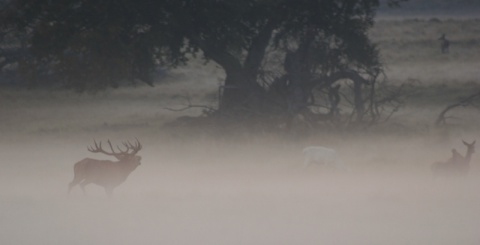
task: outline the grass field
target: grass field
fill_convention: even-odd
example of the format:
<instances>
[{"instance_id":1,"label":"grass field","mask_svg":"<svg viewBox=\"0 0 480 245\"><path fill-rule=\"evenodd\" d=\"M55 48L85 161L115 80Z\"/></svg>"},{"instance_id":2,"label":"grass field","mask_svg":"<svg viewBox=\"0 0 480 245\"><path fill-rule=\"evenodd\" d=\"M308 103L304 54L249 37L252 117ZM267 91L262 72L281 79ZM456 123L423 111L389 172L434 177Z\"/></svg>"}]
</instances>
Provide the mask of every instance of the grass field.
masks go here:
<instances>
[{"instance_id":1,"label":"grass field","mask_svg":"<svg viewBox=\"0 0 480 245\"><path fill-rule=\"evenodd\" d=\"M197 66L177 70L168 82L154 87L124 88L91 94L77 94L73 92L0 88L0 152L2 157L0 176L0 244L369 244L480 244L480 191L480 165L478 155L473 154L471 174L465 179L433 179L429 169L432 162L449 159L453 147L465 153L461 140L472 141L480 138L480 110L469 107L452 110L447 126L439 128L433 126L438 113L447 105L480 89L480 20L455 20L418 19L414 20L380 20L371 33L372 39L378 43L390 82L396 84L415 80L414 92L403 108L386 123L362 132L322 132L303 139L290 140L277 135L248 136L237 139L216 138L197 132L190 134L169 131L161 125L181 115L200 115L200 108L176 113L163 108L180 108L186 104L185 96L189 96L193 103L215 105L215 93L223 74L212 66L207 69ZM112 200L107 199L102 188L93 185L86 187L89 195L84 197L79 189L74 189L70 196L66 196L67 186L73 177L73 164L85 157L104 159L109 157L89 153L86 148L94 140L111 139L114 143L139 138L145 148L139 153L143 158L142 163L115 192ZM322 145L336 149L345 163L353 169L348 173L317 165L303 169L302 148L309 145ZM438 37L444 32L451 41L450 54L440 54Z\"/></svg>"}]
</instances>

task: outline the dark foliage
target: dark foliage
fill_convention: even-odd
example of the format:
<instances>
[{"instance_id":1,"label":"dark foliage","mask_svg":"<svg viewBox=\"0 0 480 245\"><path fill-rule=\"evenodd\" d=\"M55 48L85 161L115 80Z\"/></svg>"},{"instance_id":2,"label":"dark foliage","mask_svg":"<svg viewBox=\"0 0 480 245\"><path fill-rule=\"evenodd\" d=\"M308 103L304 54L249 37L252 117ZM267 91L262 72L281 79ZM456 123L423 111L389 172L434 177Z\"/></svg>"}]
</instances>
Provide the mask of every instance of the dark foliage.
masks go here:
<instances>
[{"instance_id":1,"label":"dark foliage","mask_svg":"<svg viewBox=\"0 0 480 245\"><path fill-rule=\"evenodd\" d=\"M372 25L376 10L381 3L377 0L249 0L241 1L219 0L172 0L122 1L54 0L46 1L24 0L10 0L3 4L0 19L2 35L18 42L27 53L18 61L18 69L32 81L42 86L45 80L59 82L69 87L81 90L114 87L123 82L142 81L152 85L152 73L157 66L168 67L186 63L188 55L199 55L218 64L225 70L226 79L221 91L219 110L229 114L274 115L289 121L315 103L312 93L315 89L326 91L329 98L335 98L330 106L332 115L338 101L339 85L334 84L337 80L348 79L353 81L355 93L355 108L359 121L363 117L365 101L362 96L362 89L381 73L382 66L378 60L378 51L368 38L367 31ZM404 0L388 0L387 4L396 5ZM280 57L273 61L272 56Z\"/></svg>"}]
</instances>

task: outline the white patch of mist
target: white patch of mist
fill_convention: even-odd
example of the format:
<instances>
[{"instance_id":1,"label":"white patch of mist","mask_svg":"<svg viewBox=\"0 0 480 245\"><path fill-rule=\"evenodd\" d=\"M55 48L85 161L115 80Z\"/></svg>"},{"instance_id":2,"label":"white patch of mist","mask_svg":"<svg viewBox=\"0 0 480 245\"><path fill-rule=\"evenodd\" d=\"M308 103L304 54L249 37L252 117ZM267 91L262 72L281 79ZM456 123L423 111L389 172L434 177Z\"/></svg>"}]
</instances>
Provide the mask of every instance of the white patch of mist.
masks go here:
<instances>
[{"instance_id":1,"label":"white patch of mist","mask_svg":"<svg viewBox=\"0 0 480 245\"><path fill-rule=\"evenodd\" d=\"M356 140L336 145L346 161L356 168L348 173L317 165L302 169L302 146L290 143L282 144L272 141L257 141L252 144L197 141L186 142L162 141L157 144L144 144L142 165L133 172L127 180L115 190L113 199L108 199L100 186L87 185L88 196L84 196L78 187L67 197L67 185L73 176L73 163L85 156L84 146L55 143L48 145L37 145L35 141L17 146L5 146L3 170L0 175L1 216L0 243L5 244L249 244L475 244L480 241L477 229L480 225L480 199L478 166L466 179L433 179L428 170L430 162L447 155L432 147L425 151L415 151L423 141L408 140L396 141L386 138L377 142L361 139L365 146L360 146ZM411 162L414 158L425 159L425 162ZM394 148L403 150L394 154ZM368 151L375 148L377 152Z\"/></svg>"}]
</instances>

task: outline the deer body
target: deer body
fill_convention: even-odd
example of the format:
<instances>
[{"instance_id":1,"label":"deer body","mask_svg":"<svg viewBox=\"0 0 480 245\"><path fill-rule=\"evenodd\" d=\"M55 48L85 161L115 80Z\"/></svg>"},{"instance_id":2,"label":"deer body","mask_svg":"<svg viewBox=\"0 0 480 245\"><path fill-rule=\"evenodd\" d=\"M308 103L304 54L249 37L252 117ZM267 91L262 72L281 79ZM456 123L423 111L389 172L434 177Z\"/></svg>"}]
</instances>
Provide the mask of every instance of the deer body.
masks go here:
<instances>
[{"instance_id":1,"label":"deer body","mask_svg":"<svg viewBox=\"0 0 480 245\"><path fill-rule=\"evenodd\" d=\"M303 149L304 159L304 168L308 166L312 163L318 163L326 165L330 165L343 170L350 170L340 159L336 151L333 149L317 146L311 146Z\"/></svg>"},{"instance_id":2,"label":"deer body","mask_svg":"<svg viewBox=\"0 0 480 245\"><path fill-rule=\"evenodd\" d=\"M470 164L471 158L475 150L474 146L475 146L476 141L469 143L462 141L465 146L467 146L467 150L465 156L461 156L461 155L457 153L455 149L452 150L452 156L449 160L442 162L436 162L431 166L434 176L463 176L467 175L470 169Z\"/></svg>"},{"instance_id":3,"label":"deer body","mask_svg":"<svg viewBox=\"0 0 480 245\"><path fill-rule=\"evenodd\" d=\"M445 34L444 34L437 40L440 40L441 44L440 49L441 47L441 52L444 53L448 53L449 51L449 47L450 43L448 39L447 39Z\"/></svg>"},{"instance_id":4,"label":"deer body","mask_svg":"<svg viewBox=\"0 0 480 245\"><path fill-rule=\"evenodd\" d=\"M112 152L112 153L105 152L101 147L101 142L98 146L95 141L96 149L88 148L90 152L100 152L109 155L115 156L119 161L101 160L86 158L78 162L74 166L74 178L70 184L68 191L70 192L72 188L78 184L85 194L85 186L91 183L104 187L108 196L112 195L114 188L121 184L126 180L130 173L134 171L141 163L141 157L134 155L142 148L138 140L136 145L124 144L127 148L127 150L119 153L114 152L110 142L109 142ZM131 152L127 152L130 150L134 150Z\"/></svg>"}]
</instances>

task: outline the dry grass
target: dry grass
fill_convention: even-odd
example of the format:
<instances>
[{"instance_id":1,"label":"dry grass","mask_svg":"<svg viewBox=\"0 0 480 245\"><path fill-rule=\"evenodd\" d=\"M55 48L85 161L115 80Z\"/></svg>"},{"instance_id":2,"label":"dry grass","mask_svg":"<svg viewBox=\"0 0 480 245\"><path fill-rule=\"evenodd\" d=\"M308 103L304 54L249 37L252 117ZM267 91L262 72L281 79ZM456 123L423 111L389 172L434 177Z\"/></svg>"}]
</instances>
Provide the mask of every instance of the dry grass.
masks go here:
<instances>
[{"instance_id":1,"label":"dry grass","mask_svg":"<svg viewBox=\"0 0 480 245\"><path fill-rule=\"evenodd\" d=\"M419 80L415 94L389 124L363 132L324 132L302 139L291 140L277 135L244 136L240 139L216 138L203 134L178 136L160 126L178 115L198 115L200 111L170 112L162 107L182 107L186 100L177 94L190 96L194 102L212 104L221 73L214 69L181 70L171 79L183 81L160 85L152 89L147 87L127 88L93 94L78 94L62 91L27 91L2 88L0 92L0 151L2 156L0 176L0 244L299 244L479 244L480 208L478 153L473 155L471 176L464 179L432 179L429 170L431 162L449 159L451 147L464 152L460 139L470 140L479 139L478 111L470 108L459 109L452 114L457 117L448 128L432 128L437 113L452 100L478 89L477 65L479 60L464 46L459 50L452 44L452 54L445 56L436 53L437 31L430 31L430 22L393 22L383 21L372 34L379 42L391 70L387 71L393 81L402 82L409 78ZM70 197L66 197L67 185L73 176L73 163L85 157L104 158L87 152L86 147L94 138L117 141L138 137L144 145L142 165L115 191L113 200L108 200L99 186L88 186L89 197L82 196L79 189L75 189ZM301 149L308 145L321 145L335 148L353 171L346 173L315 165L303 170ZM474 28L476 21L453 21L456 27ZM409 39L397 34L409 31L419 34ZM451 77L438 72L446 67L459 69L454 72L446 71ZM401 53L395 51L401 42L404 46ZM181 77L185 71L196 76ZM455 40L453 32L448 32L449 37ZM448 28L451 22L440 22Z\"/></svg>"},{"instance_id":2,"label":"dry grass","mask_svg":"<svg viewBox=\"0 0 480 245\"><path fill-rule=\"evenodd\" d=\"M480 77L480 72L477 68L480 64L480 19L474 19L465 20L451 19L444 20L434 19L425 20L421 19L412 19L410 20L396 20L392 21L380 20L372 30L370 34L372 38L378 45L381 51L383 61L387 66L387 74L393 80L398 82L413 79L426 83L449 83L478 82L478 77ZM450 41L450 53L447 55L440 53L440 43L438 39L444 32Z\"/></svg>"}]
</instances>

